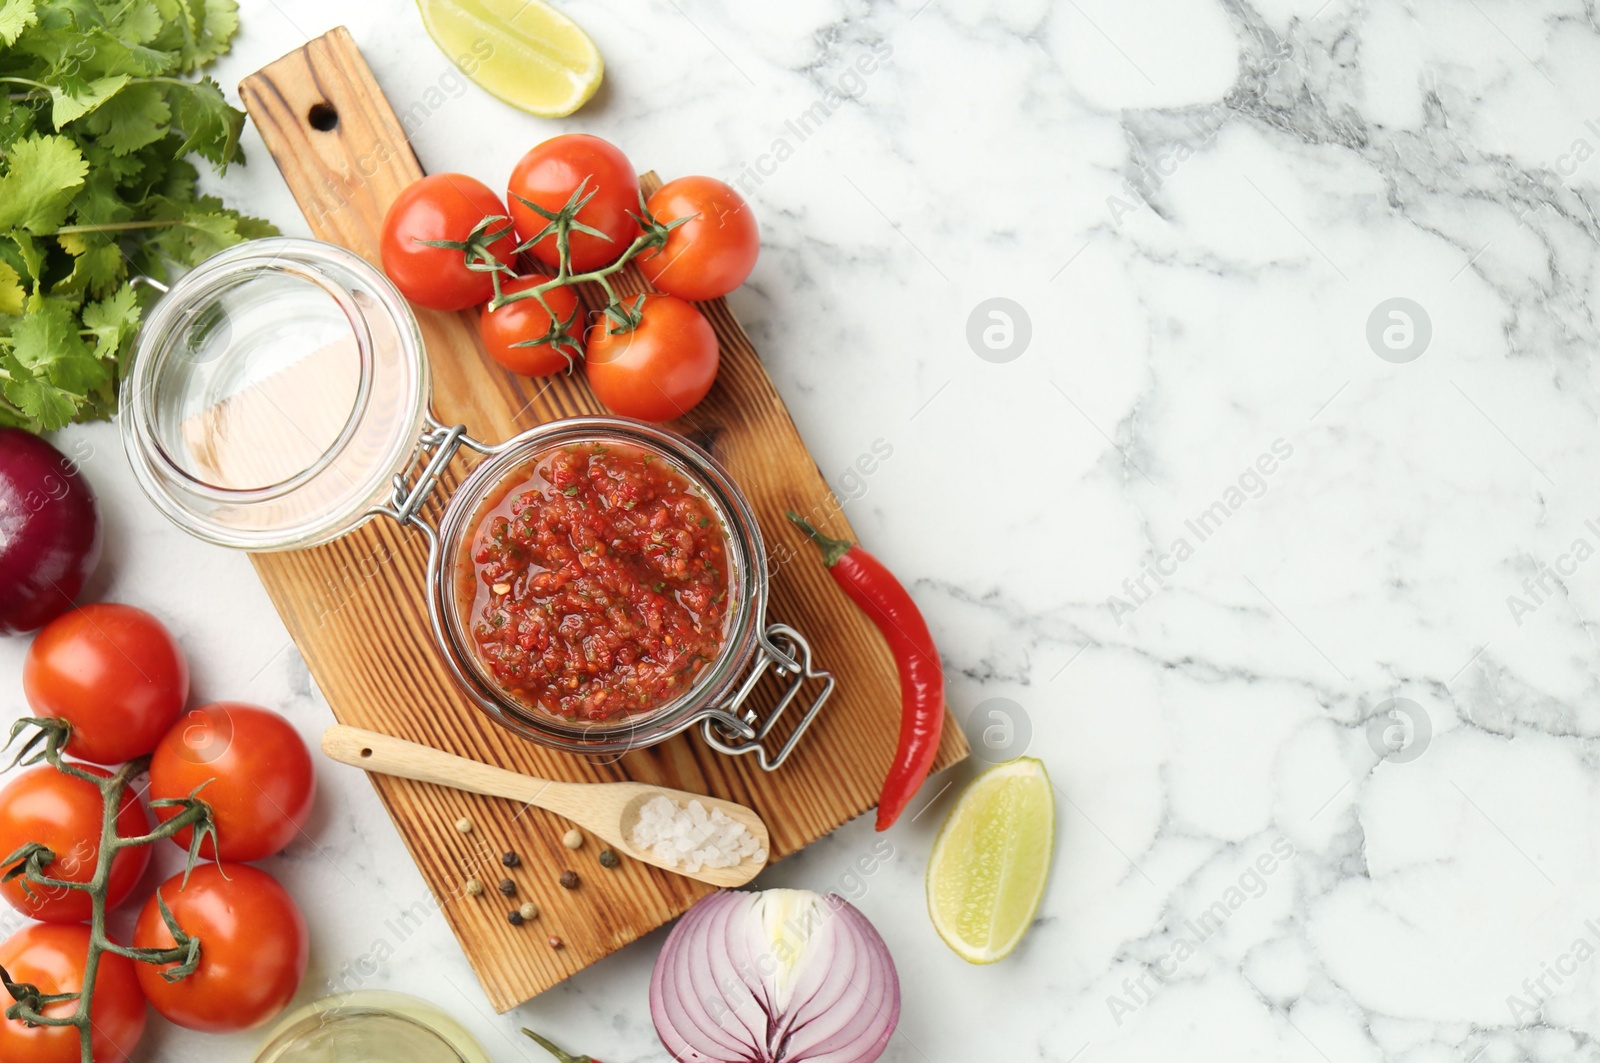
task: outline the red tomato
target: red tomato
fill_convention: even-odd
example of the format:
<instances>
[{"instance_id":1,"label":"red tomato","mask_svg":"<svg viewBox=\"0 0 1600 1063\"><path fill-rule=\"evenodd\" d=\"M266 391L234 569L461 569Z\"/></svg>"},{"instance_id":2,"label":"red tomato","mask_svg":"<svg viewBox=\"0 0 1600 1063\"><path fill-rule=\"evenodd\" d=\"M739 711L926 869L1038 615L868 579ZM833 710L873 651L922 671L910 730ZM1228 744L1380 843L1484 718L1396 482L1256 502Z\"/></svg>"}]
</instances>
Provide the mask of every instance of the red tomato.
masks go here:
<instances>
[{"instance_id":1,"label":"red tomato","mask_svg":"<svg viewBox=\"0 0 1600 1063\"><path fill-rule=\"evenodd\" d=\"M545 376L571 367L572 360L552 345L516 346L525 341L545 336L553 321L537 300L530 298L506 304L495 310L484 309L479 319L480 336L487 352L496 362L512 372L531 377ZM575 326L578 314L577 298L571 287L562 286L546 292L544 297L558 317L571 329ZM545 282L548 278L535 275L504 284L502 290L506 293L518 292Z\"/></svg>"},{"instance_id":2,"label":"red tomato","mask_svg":"<svg viewBox=\"0 0 1600 1063\"><path fill-rule=\"evenodd\" d=\"M462 174L444 173L427 176L408 186L392 203L384 219L380 250L384 271L405 297L418 305L439 310L460 310L486 302L493 296L493 282L489 273L469 270L463 250L425 246L422 241L465 241L475 226L488 216L509 216L504 202L482 182ZM507 230L506 234L488 244L490 253L500 262L511 263L519 241L508 222L499 222L491 231Z\"/></svg>"},{"instance_id":3,"label":"red tomato","mask_svg":"<svg viewBox=\"0 0 1600 1063\"><path fill-rule=\"evenodd\" d=\"M41 629L28 651L22 669L25 696L36 715L66 719L73 729L65 750L78 759L105 765L119 764L149 753L175 720L188 696L189 678L186 662L170 633L154 616L135 607L114 603L94 603L68 612Z\"/></svg>"},{"instance_id":4,"label":"red tomato","mask_svg":"<svg viewBox=\"0 0 1600 1063\"><path fill-rule=\"evenodd\" d=\"M612 334L613 323L605 319L590 328L586 342L587 377L596 396L614 413L647 421L666 421L685 414L703 399L715 380L719 362L718 341L709 323L695 307L674 296L653 294L644 297L642 322L631 332Z\"/></svg>"},{"instance_id":5,"label":"red tomato","mask_svg":"<svg viewBox=\"0 0 1600 1063\"><path fill-rule=\"evenodd\" d=\"M640 270L656 289L684 299L702 301L725 295L743 283L754 267L759 253L759 232L755 216L746 200L730 186L711 177L691 176L669 181L648 199L647 209L663 225L684 217L691 218L671 231L663 248L645 252L637 260Z\"/></svg>"},{"instance_id":6,"label":"red tomato","mask_svg":"<svg viewBox=\"0 0 1600 1063\"><path fill-rule=\"evenodd\" d=\"M43 873L54 879L86 884L93 878L99 858L104 804L98 787L45 765L25 771L0 790L0 857L14 852L30 841L46 845L56 856ZM22 913L39 920L57 923L84 922L92 916L92 898L84 891L30 884L25 888L21 877L0 884L0 896ZM146 846L122 849L112 863L107 900L108 907L115 907L127 898L147 868L151 850ZM148 833L149 819L134 793L125 789L116 826L120 837L135 837ZM103 778L110 773L100 769L84 769Z\"/></svg>"},{"instance_id":7,"label":"red tomato","mask_svg":"<svg viewBox=\"0 0 1600 1063\"><path fill-rule=\"evenodd\" d=\"M303 915L283 887L268 874L248 865L228 865L225 876L215 863L197 866L185 887L180 872L157 889L184 933L201 940L201 957L196 971L176 983L168 983L160 973L174 965L138 964L138 980L156 1011L179 1026L207 1032L231 1032L255 1027L276 1016L293 997L307 969L310 945ZM171 948L175 942L153 895L141 912L133 935L136 948Z\"/></svg>"},{"instance_id":8,"label":"red tomato","mask_svg":"<svg viewBox=\"0 0 1600 1063\"><path fill-rule=\"evenodd\" d=\"M153 799L184 798L203 785L197 796L211 807L217 827L217 845L208 838L202 845L202 856L227 862L247 862L262 859L284 849L299 833L311 813L315 792L315 774L310 750L292 726L274 711L242 703L220 702L189 711L163 738L151 758L149 795ZM187 850L193 831L187 827L173 836L173 841ZM168 806L153 809L162 822L178 814L180 809Z\"/></svg>"},{"instance_id":9,"label":"red tomato","mask_svg":"<svg viewBox=\"0 0 1600 1063\"><path fill-rule=\"evenodd\" d=\"M36 924L25 927L0 945L0 962L15 983L31 983L44 995L81 992L90 939L88 926ZM144 1034L147 1013L134 962L124 957L105 952L100 956L91 1005L92 1053L95 1063L122 1063L131 1055ZM0 1019L0 1059L8 1063L78 1063L81 1057L78 1031L73 1027L28 1026L19 1020ZM43 1009L44 1016L52 1018L73 1015L77 1002L62 1002ZM13 1002L8 995L1 1002L8 1006Z\"/></svg>"},{"instance_id":10,"label":"red tomato","mask_svg":"<svg viewBox=\"0 0 1600 1063\"><path fill-rule=\"evenodd\" d=\"M605 234L606 239L577 231L570 234L569 250L572 270L581 274L614 263L640 233L637 215L640 210L640 191L636 173L622 152L604 139L584 134L564 134L545 141L524 154L511 175L507 200L518 230L531 239L548 224L548 220L519 200L527 200L553 213L564 207L585 178L589 179L585 189L596 193L576 215L576 220ZM552 234L532 247L531 254L553 270L560 266L556 239Z\"/></svg>"}]
</instances>

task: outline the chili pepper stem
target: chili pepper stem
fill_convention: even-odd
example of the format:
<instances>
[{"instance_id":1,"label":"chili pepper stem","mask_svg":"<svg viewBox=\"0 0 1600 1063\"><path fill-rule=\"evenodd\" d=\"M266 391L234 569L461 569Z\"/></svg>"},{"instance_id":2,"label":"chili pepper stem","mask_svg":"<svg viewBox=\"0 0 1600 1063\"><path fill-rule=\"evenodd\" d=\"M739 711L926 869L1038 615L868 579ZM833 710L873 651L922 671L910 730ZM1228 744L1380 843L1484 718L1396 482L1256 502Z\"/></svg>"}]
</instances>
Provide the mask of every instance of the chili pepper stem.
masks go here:
<instances>
[{"instance_id":1,"label":"chili pepper stem","mask_svg":"<svg viewBox=\"0 0 1600 1063\"><path fill-rule=\"evenodd\" d=\"M570 1054L539 1034L524 1027L521 1032L532 1039L554 1056L562 1063L596 1063L592 1058L586 1055L580 1056Z\"/></svg>"},{"instance_id":2,"label":"chili pepper stem","mask_svg":"<svg viewBox=\"0 0 1600 1063\"><path fill-rule=\"evenodd\" d=\"M832 568L856 545L850 541L834 539L825 536L797 513L791 510L786 513L788 518L805 532L821 550L826 567Z\"/></svg>"}]
</instances>

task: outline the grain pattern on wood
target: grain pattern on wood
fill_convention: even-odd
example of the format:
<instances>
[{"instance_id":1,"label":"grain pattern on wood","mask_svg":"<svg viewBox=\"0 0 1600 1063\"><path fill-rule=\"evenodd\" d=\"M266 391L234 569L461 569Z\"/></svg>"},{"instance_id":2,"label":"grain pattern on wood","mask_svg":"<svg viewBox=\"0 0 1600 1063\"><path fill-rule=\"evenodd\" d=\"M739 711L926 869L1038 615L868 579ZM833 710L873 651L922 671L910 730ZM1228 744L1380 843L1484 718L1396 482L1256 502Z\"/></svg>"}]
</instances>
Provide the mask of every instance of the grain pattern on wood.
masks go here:
<instances>
[{"instance_id":1,"label":"grain pattern on wood","mask_svg":"<svg viewBox=\"0 0 1600 1063\"><path fill-rule=\"evenodd\" d=\"M457 693L431 642L424 598L426 550L421 536L379 519L325 547L253 558L258 572L339 721L542 778L572 781L639 781L718 796L753 808L770 827L773 859L792 853L872 807L897 741L899 698L895 668L884 641L837 588L783 512L793 508L842 538L851 530L749 341L721 299L702 305L721 342L722 371L710 396L676 427L715 453L749 496L772 554L770 619L791 624L811 639L818 663L838 676L839 688L790 762L776 774L762 773L751 758L721 757L691 735L616 758L583 758L544 749L497 727ZM403 779L373 776L375 786L496 1009L503 1012L677 916L710 888L632 860L611 871L561 847L566 822L541 809ZM275 62L241 83L240 95L316 235L377 261L382 218L393 197L423 173L399 124L349 34L341 27ZM492 442L555 418L602 411L579 374L534 381L504 373L481 351L471 315L417 310L430 357L435 415ZM544 912L534 929L509 926L499 897L464 897L460 884L510 849L522 855L518 886ZM948 726L937 767L949 766L967 753L959 727ZM567 866L579 871L583 886L569 892L555 880ZM618 287L631 294L647 287L631 267ZM478 826L466 836L452 826L464 814ZM544 945L549 934L566 942L559 952ZM454 467L444 486L452 488L465 470ZM406 908L418 899L395 897L383 901Z\"/></svg>"}]
</instances>

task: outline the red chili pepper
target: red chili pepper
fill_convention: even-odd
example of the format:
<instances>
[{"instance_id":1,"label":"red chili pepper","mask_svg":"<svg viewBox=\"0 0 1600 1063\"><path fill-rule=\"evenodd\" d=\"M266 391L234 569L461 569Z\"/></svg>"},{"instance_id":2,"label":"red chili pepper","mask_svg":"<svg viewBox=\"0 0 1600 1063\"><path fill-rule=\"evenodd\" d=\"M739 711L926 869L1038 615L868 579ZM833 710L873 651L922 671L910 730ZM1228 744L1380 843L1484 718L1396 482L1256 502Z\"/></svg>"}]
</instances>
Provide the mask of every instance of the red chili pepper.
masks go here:
<instances>
[{"instance_id":1,"label":"red chili pepper","mask_svg":"<svg viewBox=\"0 0 1600 1063\"><path fill-rule=\"evenodd\" d=\"M888 642L897 663L902 699L902 715L898 749L880 794L876 830L885 831L896 821L929 773L939 746L945 714L943 671L940 659L925 620L905 588L879 560L852 542L827 538L792 510L788 515L821 549L826 566L842 589L871 618Z\"/></svg>"},{"instance_id":2,"label":"red chili pepper","mask_svg":"<svg viewBox=\"0 0 1600 1063\"><path fill-rule=\"evenodd\" d=\"M540 1035L524 1027L521 1032L532 1039L552 1054L562 1063L600 1063L586 1055L579 1056L568 1053Z\"/></svg>"}]
</instances>

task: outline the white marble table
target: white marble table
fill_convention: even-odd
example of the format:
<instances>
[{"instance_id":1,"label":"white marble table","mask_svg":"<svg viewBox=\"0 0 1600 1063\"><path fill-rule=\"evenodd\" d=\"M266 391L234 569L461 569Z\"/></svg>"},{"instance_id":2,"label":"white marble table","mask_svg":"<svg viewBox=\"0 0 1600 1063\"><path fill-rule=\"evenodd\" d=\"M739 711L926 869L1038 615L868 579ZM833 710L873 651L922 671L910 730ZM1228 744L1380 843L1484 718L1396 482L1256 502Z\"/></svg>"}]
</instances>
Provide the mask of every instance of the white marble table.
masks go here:
<instances>
[{"instance_id":1,"label":"white marble table","mask_svg":"<svg viewBox=\"0 0 1600 1063\"><path fill-rule=\"evenodd\" d=\"M398 109L420 105L413 143L429 169L463 168L497 185L528 145L562 130L612 137L642 166L742 180L763 219L763 259L734 305L863 538L911 583L949 662L951 705L1003 747L1045 758L1060 792L1056 872L1037 927L1016 955L995 968L969 968L941 946L923 913L922 865L949 796L890 836L896 855L855 893L898 957L907 1002L893 1063L976 1061L1599 1059L1600 834L1600 670L1595 663L1600 594L1600 445L1595 442L1600 143L1600 36L1592 7L1549 0L1262 0L790 2L570 0L608 59L602 94L575 119L551 123L514 112L458 79L405 2L254 0L218 77L225 85L337 23L348 24ZM420 993L464 1019L498 1060L541 1059L514 1031L527 1023L610 1062L661 1059L644 998L658 933L505 1017L493 1016L442 920L399 923L425 889L365 779L327 764L310 840L268 863L305 904L316 942L305 998L357 983ZM280 708L312 739L330 716L244 558L185 539L136 494L111 427L78 429L111 535L97 590L166 617L190 653L197 697L250 699ZM865 819L769 872L766 882L833 889L875 839ZM252 130L249 165L213 185L295 234L305 226ZM246 1057L256 1038L204 1039L155 1024L139 1059L186 1063ZM0 643L0 712L18 711L22 642ZM850 470L873 447L893 451L868 477Z\"/></svg>"}]
</instances>

